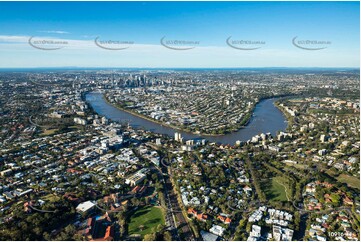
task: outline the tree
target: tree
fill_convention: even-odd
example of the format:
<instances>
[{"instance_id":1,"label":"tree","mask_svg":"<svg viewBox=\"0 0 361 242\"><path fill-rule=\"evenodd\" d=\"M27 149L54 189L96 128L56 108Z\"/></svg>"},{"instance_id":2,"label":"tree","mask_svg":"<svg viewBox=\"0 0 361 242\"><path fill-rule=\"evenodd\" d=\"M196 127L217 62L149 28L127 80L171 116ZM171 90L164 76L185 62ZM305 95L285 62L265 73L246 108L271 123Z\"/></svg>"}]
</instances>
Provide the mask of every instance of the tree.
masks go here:
<instances>
[{"instance_id":1,"label":"tree","mask_svg":"<svg viewBox=\"0 0 361 242\"><path fill-rule=\"evenodd\" d=\"M155 173L153 173L151 177L153 181L157 181L158 179L158 175Z\"/></svg>"},{"instance_id":2,"label":"tree","mask_svg":"<svg viewBox=\"0 0 361 242\"><path fill-rule=\"evenodd\" d=\"M171 241L172 239L171 233L169 231L165 231L163 234L163 240L166 241Z\"/></svg>"},{"instance_id":3,"label":"tree","mask_svg":"<svg viewBox=\"0 0 361 242\"><path fill-rule=\"evenodd\" d=\"M298 232L300 223L301 222L300 218L300 214L297 210L294 215L294 218L295 230L297 230Z\"/></svg>"},{"instance_id":4,"label":"tree","mask_svg":"<svg viewBox=\"0 0 361 242\"><path fill-rule=\"evenodd\" d=\"M133 197L131 200L132 204L135 206L139 206L139 200L137 198Z\"/></svg>"},{"instance_id":5,"label":"tree","mask_svg":"<svg viewBox=\"0 0 361 242\"><path fill-rule=\"evenodd\" d=\"M161 224L160 223L157 227L157 232L159 232L163 231L163 230L165 227L165 225Z\"/></svg>"},{"instance_id":6,"label":"tree","mask_svg":"<svg viewBox=\"0 0 361 242\"><path fill-rule=\"evenodd\" d=\"M252 223L248 223L246 227L246 231L249 232L251 231Z\"/></svg>"},{"instance_id":7,"label":"tree","mask_svg":"<svg viewBox=\"0 0 361 242\"><path fill-rule=\"evenodd\" d=\"M334 193L330 195L330 197L332 201L332 203L336 206L338 206L340 204L340 200L341 198L339 194L336 194Z\"/></svg>"},{"instance_id":8,"label":"tree","mask_svg":"<svg viewBox=\"0 0 361 242\"><path fill-rule=\"evenodd\" d=\"M44 232L43 234L43 238L48 241L52 240L50 234L48 232Z\"/></svg>"},{"instance_id":9,"label":"tree","mask_svg":"<svg viewBox=\"0 0 361 242\"><path fill-rule=\"evenodd\" d=\"M241 221L240 219L239 226L238 225L239 229L242 229L240 230L244 229L245 225L246 227L247 221L246 219L242 219Z\"/></svg>"},{"instance_id":10,"label":"tree","mask_svg":"<svg viewBox=\"0 0 361 242\"><path fill-rule=\"evenodd\" d=\"M143 239L143 241L152 241L156 240L156 234L155 233L153 234L146 234Z\"/></svg>"}]
</instances>

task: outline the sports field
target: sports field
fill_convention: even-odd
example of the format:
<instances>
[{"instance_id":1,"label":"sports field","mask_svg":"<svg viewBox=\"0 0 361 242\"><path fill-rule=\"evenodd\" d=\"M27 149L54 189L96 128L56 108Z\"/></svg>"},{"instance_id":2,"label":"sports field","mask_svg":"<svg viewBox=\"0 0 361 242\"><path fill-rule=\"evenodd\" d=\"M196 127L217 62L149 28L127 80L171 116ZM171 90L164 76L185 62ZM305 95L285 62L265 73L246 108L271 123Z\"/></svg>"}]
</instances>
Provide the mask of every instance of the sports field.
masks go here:
<instances>
[{"instance_id":1,"label":"sports field","mask_svg":"<svg viewBox=\"0 0 361 242\"><path fill-rule=\"evenodd\" d=\"M155 232L156 229L159 224L165 224L165 221L163 212L161 208L152 206L147 206L139 209L130 217L128 227L128 233L129 235L134 234L138 234L143 235Z\"/></svg>"},{"instance_id":2,"label":"sports field","mask_svg":"<svg viewBox=\"0 0 361 242\"><path fill-rule=\"evenodd\" d=\"M345 174L341 174L341 175L337 177L337 180L343 183L345 183L349 186L351 187L360 189L360 179L358 177L350 176Z\"/></svg>"},{"instance_id":3,"label":"sports field","mask_svg":"<svg viewBox=\"0 0 361 242\"><path fill-rule=\"evenodd\" d=\"M274 177L272 177L267 183L263 183L264 187L265 187L264 191L266 195L268 200L273 201L287 201L291 199L290 196L290 192L288 187L286 183L286 179L282 177L278 176Z\"/></svg>"}]
</instances>

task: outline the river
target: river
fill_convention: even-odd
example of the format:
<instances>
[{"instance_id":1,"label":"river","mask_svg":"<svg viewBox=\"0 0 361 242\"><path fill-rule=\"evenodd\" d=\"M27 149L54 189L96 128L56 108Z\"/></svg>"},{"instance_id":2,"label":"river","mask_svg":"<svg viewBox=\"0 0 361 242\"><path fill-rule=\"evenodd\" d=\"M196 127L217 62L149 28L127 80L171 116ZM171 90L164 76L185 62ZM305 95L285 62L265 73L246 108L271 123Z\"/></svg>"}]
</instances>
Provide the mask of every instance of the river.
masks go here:
<instances>
[{"instance_id":1,"label":"river","mask_svg":"<svg viewBox=\"0 0 361 242\"><path fill-rule=\"evenodd\" d=\"M125 122L129 122L130 125L135 128L142 128L157 133L166 134L174 137L174 132L180 132L185 139L204 138L211 142L234 145L237 140L246 141L252 138L252 137L261 133L265 133L270 132L273 136L276 135L277 131L284 131L288 125L285 117L283 114L274 104L277 98L266 99L259 102L256 106L252 117L247 125L237 131L225 135L215 136L203 136L176 130L144 119L118 109L105 101L102 93L96 92L86 93L86 100L98 114L114 121Z\"/></svg>"}]
</instances>

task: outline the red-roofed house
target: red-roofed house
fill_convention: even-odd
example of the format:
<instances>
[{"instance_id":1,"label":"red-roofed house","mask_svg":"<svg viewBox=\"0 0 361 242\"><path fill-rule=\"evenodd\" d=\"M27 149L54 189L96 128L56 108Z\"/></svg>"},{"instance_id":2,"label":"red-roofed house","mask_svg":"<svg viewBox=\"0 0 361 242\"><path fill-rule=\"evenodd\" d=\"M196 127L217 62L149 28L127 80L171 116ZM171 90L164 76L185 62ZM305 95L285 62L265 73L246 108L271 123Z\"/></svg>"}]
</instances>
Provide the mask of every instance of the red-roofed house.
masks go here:
<instances>
[{"instance_id":1,"label":"red-roofed house","mask_svg":"<svg viewBox=\"0 0 361 242\"><path fill-rule=\"evenodd\" d=\"M353 205L353 200L346 196L343 200L344 204L349 205Z\"/></svg>"},{"instance_id":2,"label":"red-roofed house","mask_svg":"<svg viewBox=\"0 0 361 242\"><path fill-rule=\"evenodd\" d=\"M225 224L230 224L232 220L230 218L219 215L218 214L217 219L218 219L224 223Z\"/></svg>"},{"instance_id":3,"label":"red-roofed house","mask_svg":"<svg viewBox=\"0 0 361 242\"><path fill-rule=\"evenodd\" d=\"M197 215L197 219L204 222L208 219L208 216L205 214L202 213Z\"/></svg>"}]
</instances>

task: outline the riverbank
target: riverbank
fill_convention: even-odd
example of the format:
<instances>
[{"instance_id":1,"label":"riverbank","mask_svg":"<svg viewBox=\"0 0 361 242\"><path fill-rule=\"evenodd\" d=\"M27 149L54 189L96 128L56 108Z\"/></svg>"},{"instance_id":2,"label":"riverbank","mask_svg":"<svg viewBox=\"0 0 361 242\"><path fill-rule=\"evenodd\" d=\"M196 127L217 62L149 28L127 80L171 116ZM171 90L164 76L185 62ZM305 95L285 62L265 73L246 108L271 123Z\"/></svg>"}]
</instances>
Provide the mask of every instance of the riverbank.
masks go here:
<instances>
[{"instance_id":1,"label":"riverbank","mask_svg":"<svg viewBox=\"0 0 361 242\"><path fill-rule=\"evenodd\" d=\"M293 119L295 118L293 117L287 112L286 112L284 107L280 106L280 101L278 101L274 103L275 107L277 107L283 114L286 118L287 124L286 130L291 126L294 121Z\"/></svg>"}]
</instances>

